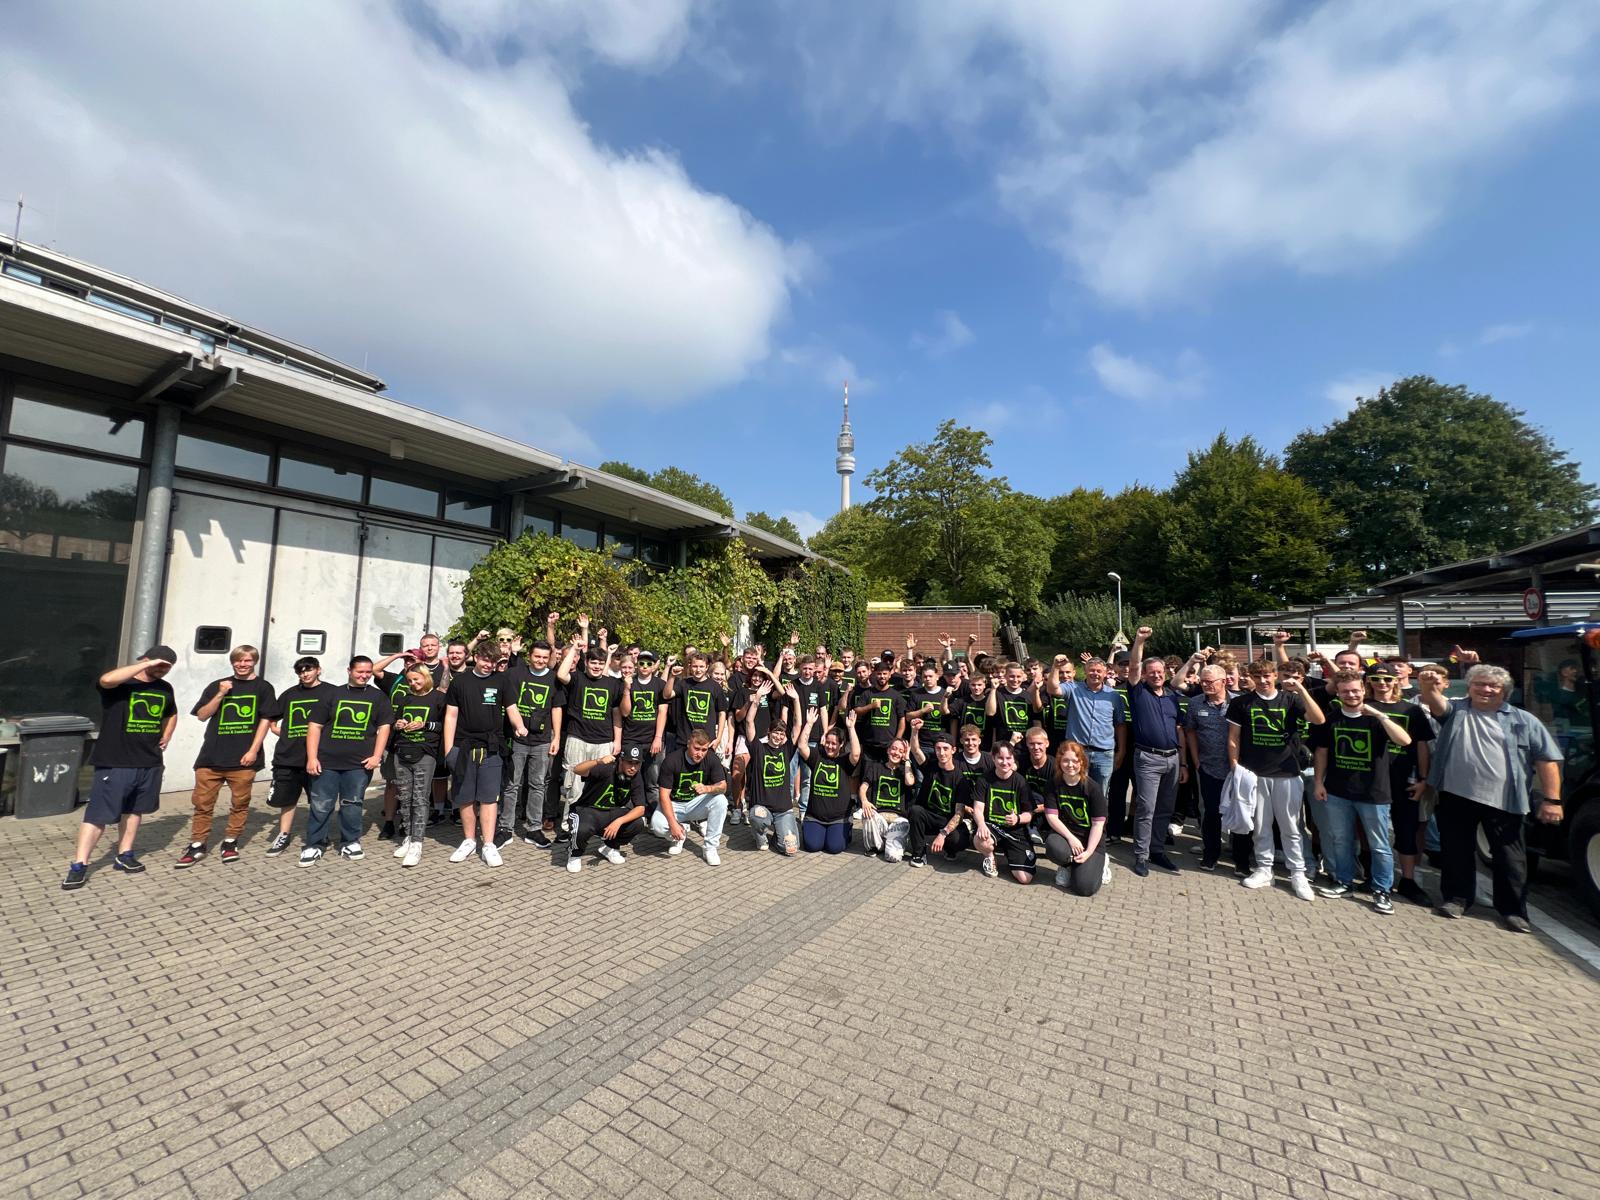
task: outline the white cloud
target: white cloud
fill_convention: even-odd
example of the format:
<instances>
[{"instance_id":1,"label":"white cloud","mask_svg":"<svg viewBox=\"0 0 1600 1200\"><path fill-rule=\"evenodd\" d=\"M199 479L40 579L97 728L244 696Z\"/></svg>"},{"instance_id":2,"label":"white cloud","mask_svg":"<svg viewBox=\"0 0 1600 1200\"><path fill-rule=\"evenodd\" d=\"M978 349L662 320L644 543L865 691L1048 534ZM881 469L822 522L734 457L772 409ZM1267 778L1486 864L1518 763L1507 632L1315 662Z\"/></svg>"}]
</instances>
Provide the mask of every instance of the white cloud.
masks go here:
<instances>
[{"instance_id":1,"label":"white cloud","mask_svg":"<svg viewBox=\"0 0 1600 1200\"><path fill-rule=\"evenodd\" d=\"M955 311L941 309L935 316L934 328L930 331L914 333L910 340L911 347L921 351L933 358L939 358L968 346L974 342L976 336Z\"/></svg>"},{"instance_id":2,"label":"white cloud","mask_svg":"<svg viewBox=\"0 0 1600 1200\"><path fill-rule=\"evenodd\" d=\"M1526 337L1534 331L1534 325L1530 322L1501 323L1488 326L1480 333L1478 341L1482 345L1487 346L1507 341L1518 340Z\"/></svg>"},{"instance_id":3,"label":"white cloud","mask_svg":"<svg viewBox=\"0 0 1600 1200\"><path fill-rule=\"evenodd\" d=\"M825 519L818 516L807 510L786 509L782 511L780 515L792 521L801 534L804 540L808 540L825 525Z\"/></svg>"},{"instance_id":4,"label":"white cloud","mask_svg":"<svg viewBox=\"0 0 1600 1200\"><path fill-rule=\"evenodd\" d=\"M1329 382L1322 389L1323 398L1342 414L1347 413L1355 407L1358 400L1376 397L1381 390L1391 385L1398 377L1395 373L1378 371L1360 371L1347 374Z\"/></svg>"},{"instance_id":5,"label":"white cloud","mask_svg":"<svg viewBox=\"0 0 1600 1200\"><path fill-rule=\"evenodd\" d=\"M482 402L496 428L539 442L554 413L616 399L663 404L739 380L770 355L769 333L784 313L802 255L728 199L698 187L665 149L617 150L597 143L574 110L556 49L572 46L617 65L658 64L681 44L690 0L613 0L518 6L479 3L474 14L450 4L446 35L425 37L384 4L211 5L189 0L150 7L103 2L76 6L31 5L12 15L0 51L0 111L7 113L0 190L28 195L55 212L56 246L359 364L397 383L397 396L429 395L451 410ZM440 49L439 41L504 36L521 39L511 66ZM567 417L555 435L582 447L586 436Z\"/></svg>"},{"instance_id":6,"label":"white cloud","mask_svg":"<svg viewBox=\"0 0 1600 1200\"><path fill-rule=\"evenodd\" d=\"M1185 350L1177 358L1174 371L1168 373L1131 357L1119 354L1105 343L1098 343L1089 351L1089 364L1102 388L1114 395L1141 403L1151 403L1194 398L1204 391L1204 365L1199 355L1192 350Z\"/></svg>"},{"instance_id":7,"label":"white cloud","mask_svg":"<svg viewBox=\"0 0 1600 1200\"><path fill-rule=\"evenodd\" d=\"M811 0L807 7L834 15L810 20L803 51L814 75L812 92L828 117L879 115L947 131L975 157L991 163L1002 205L1097 294L1136 306L1190 296L1239 266L1323 273L1356 271L1402 253L1441 221L1464 181L1491 170L1534 132L1593 96L1593 49L1600 32L1600 6L1589 0L1342 0L1292 5L1256 0L887 0L874 18L858 18L855 6Z\"/></svg>"},{"instance_id":8,"label":"white cloud","mask_svg":"<svg viewBox=\"0 0 1600 1200\"><path fill-rule=\"evenodd\" d=\"M832 348L814 341L780 349L775 357L779 363L807 374L831 389L842 399L842 387L847 382L854 393L863 394L872 389L872 380L862 376L852 359Z\"/></svg>"},{"instance_id":9,"label":"white cloud","mask_svg":"<svg viewBox=\"0 0 1600 1200\"><path fill-rule=\"evenodd\" d=\"M523 0L424 0L436 24L453 35L462 50L486 60L502 52L510 42L522 50L562 50L578 44L604 60L617 65L644 67L664 65L678 55L688 35L695 0L542 0L532 5Z\"/></svg>"}]
</instances>

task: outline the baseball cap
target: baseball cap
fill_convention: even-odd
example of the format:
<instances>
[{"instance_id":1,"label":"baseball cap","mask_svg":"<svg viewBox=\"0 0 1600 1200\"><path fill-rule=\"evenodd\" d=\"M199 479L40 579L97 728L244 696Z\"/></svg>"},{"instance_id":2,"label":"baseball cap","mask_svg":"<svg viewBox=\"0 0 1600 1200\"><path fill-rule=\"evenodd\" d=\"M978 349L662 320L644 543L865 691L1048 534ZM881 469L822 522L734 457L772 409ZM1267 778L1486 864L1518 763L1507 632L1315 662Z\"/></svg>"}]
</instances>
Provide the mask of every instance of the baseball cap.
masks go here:
<instances>
[{"instance_id":1,"label":"baseball cap","mask_svg":"<svg viewBox=\"0 0 1600 1200\"><path fill-rule=\"evenodd\" d=\"M176 664L176 653L171 647L164 644L156 644L147 650L141 657L144 660L162 661L171 664Z\"/></svg>"},{"instance_id":2,"label":"baseball cap","mask_svg":"<svg viewBox=\"0 0 1600 1200\"><path fill-rule=\"evenodd\" d=\"M638 658L642 661L657 661L658 656L655 651L648 649L640 649L638 652Z\"/></svg>"},{"instance_id":3,"label":"baseball cap","mask_svg":"<svg viewBox=\"0 0 1600 1200\"><path fill-rule=\"evenodd\" d=\"M954 677L960 675L960 667L958 663L953 660L945 663L943 669L943 673L948 676Z\"/></svg>"},{"instance_id":4,"label":"baseball cap","mask_svg":"<svg viewBox=\"0 0 1600 1200\"><path fill-rule=\"evenodd\" d=\"M932 744L944 744L954 746L956 743L955 738L947 732L940 732L933 737Z\"/></svg>"},{"instance_id":5,"label":"baseball cap","mask_svg":"<svg viewBox=\"0 0 1600 1200\"><path fill-rule=\"evenodd\" d=\"M1397 678L1396 674L1391 665L1387 663L1380 662L1371 664L1365 668L1364 678L1368 679L1383 678L1392 679Z\"/></svg>"},{"instance_id":6,"label":"baseball cap","mask_svg":"<svg viewBox=\"0 0 1600 1200\"><path fill-rule=\"evenodd\" d=\"M895 652L891 649L884 649L879 657L879 660L886 663L893 663L896 657Z\"/></svg>"},{"instance_id":7,"label":"baseball cap","mask_svg":"<svg viewBox=\"0 0 1600 1200\"><path fill-rule=\"evenodd\" d=\"M638 745L631 745L622 748L617 760L622 763L640 764L643 760L643 749Z\"/></svg>"}]
</instances>

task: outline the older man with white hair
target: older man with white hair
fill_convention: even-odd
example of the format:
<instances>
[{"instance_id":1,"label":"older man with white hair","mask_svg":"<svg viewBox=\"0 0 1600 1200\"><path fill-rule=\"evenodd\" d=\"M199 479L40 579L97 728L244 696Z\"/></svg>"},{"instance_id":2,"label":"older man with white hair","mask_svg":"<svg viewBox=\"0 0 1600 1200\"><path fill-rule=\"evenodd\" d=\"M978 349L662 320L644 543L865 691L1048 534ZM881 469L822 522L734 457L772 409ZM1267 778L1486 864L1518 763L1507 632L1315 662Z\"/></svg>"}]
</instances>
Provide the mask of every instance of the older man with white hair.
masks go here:
<instances>
[{"instance_id":1,"label":"older man with white hair","mask_svg":"<svg viewBox=\"0 0 1600 1200\"><path fill-rule=\"evenodd\" d=\"M1466 700L1447 699L1432 673L1419 677L1419 700L1440 724L1428 778L1429 789L1437 798L1436 812L1441 844L1441 916L1459 919L1476 899L1476 833L1481 826L1490 847L1494 904L1508 928L1517 932L1532 932L1526 909L1527 873L1523 823L1533 803L1538 821L1557 824L1562 820L1560 764L1564 756L1543 723L1507 702L1513 683L1510 673L1501 667L1479 663L1468 670Z\"/></svg>"}]
</instances>

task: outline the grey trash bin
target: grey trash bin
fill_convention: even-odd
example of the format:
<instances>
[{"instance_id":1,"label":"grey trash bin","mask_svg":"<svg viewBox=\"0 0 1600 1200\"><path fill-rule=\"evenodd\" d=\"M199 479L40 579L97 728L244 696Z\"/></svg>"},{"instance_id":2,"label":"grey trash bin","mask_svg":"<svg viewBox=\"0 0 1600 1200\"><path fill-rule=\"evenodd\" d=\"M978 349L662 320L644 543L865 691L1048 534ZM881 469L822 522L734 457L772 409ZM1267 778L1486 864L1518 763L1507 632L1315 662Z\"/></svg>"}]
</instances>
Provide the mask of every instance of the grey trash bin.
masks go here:
<instances>
[{"instance_id":1,"label":"grey trash bin","mask_svg":"<svg viewBox=\"0 0 1600 1200\"><path fill-rule=\"evenodd\" d=\"M16 768L13 812L19 818L51 816L71 812L77 800L78 776L84 760L87 736L95 730L94 722L78 715L43 715L21 718L15 721L19 742L16 752Z\"/></svg>"}]
</instances>

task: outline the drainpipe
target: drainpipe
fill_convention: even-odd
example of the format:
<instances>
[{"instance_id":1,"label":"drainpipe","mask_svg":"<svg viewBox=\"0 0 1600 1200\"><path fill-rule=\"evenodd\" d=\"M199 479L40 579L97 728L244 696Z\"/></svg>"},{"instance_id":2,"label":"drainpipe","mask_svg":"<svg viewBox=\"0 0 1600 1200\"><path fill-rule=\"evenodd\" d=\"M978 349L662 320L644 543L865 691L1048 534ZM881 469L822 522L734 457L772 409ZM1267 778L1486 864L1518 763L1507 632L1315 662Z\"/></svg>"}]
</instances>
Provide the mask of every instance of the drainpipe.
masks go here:
<instances>
[{"instance_id":1,"label":"drainpipe","mask_svg":"<svg viewBox=\"0 0 1600 1200\"><path fill-rule=\"evenodd\" d=\"M165 572L173 497L176 446L180 419L180 410L169 402L157 406L149 479L134 584L133 606L128 633L130 657L139 654L157 642L161 599Z\"/></svg>"}]
</instances>

